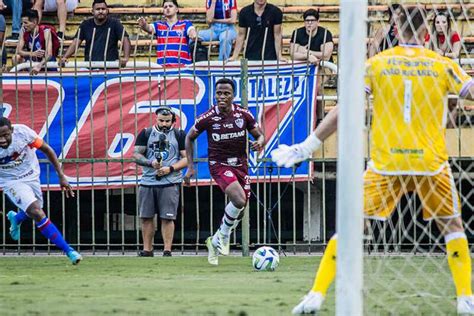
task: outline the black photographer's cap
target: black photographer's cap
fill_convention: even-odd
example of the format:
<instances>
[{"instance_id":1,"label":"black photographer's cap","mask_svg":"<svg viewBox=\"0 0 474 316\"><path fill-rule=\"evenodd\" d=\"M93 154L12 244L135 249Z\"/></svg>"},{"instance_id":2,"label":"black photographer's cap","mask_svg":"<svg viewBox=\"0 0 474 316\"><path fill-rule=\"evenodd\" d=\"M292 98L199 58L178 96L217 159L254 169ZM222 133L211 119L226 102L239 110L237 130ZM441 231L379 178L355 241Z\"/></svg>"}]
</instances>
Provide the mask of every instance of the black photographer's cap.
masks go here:
<instances>
[{"instance_id":1,"label":"black photographer's cap","mask_svg":"<svg viewBox=\"0 0 474 316\"><path fill-rule=\"evenodd\" d=\"M172 111L171 107L165 105L161 105L163 106L159 106L155 111L155 114L160 114L160 112L164 112L168 111L170 115L172 113L174 112ZM164 114L167 115L169 114Z\"/></svg>"}]
</instances>

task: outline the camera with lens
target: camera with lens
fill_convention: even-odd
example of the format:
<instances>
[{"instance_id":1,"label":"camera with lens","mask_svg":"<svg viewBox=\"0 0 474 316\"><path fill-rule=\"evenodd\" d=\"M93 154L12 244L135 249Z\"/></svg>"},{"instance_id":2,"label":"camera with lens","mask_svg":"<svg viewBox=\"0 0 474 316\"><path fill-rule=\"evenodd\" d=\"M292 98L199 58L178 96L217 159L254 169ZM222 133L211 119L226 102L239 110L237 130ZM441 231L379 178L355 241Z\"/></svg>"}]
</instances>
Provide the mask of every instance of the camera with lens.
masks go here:
<instances>
[{"instance_id":1,"label":"camera with lens","mask_svg":"<svg viewBox=\"0 0 474 316\"><path fill-rule=\"evenodd\" d=\"M164 134L160 134L159 137L158 141L156 141L151 144L151 148L153 152L155 160L156 159L160 164L163 160L163 153L167 152L169 148L169 142ZM160 180L162 176L155 175L156 180Z\"/></svg>"}]
</instances>

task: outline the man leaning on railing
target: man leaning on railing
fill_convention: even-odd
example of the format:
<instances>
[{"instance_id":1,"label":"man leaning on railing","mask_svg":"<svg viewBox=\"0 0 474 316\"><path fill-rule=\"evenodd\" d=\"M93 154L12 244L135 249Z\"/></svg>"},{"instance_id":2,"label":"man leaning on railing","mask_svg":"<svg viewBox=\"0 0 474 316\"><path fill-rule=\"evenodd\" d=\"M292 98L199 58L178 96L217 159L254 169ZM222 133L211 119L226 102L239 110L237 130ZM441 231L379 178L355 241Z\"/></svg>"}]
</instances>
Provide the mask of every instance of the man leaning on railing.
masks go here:
<instances>
[{"instance_id":1,"label":"man leaning on railing","mask_svg":"<svg viewBox=\"0 0 474 316\"><path fill-rule=\"evenodd\" d=\"M37 10L28 10L22 14L22 23L23 27L19 39L17 46L18 55L15 55L13 62L15 65L23 62L36 62L31 67L30 73L34 75L38 74L48 61L55 61L58 53L58 45L54 46L55 39L52 37L57 37L56 33L48 26L39 24L39 18Z\"/></svg>"},{"instance_id":2,"label":"man leaning on railing","mask_svg":"<svg viewBox=\"0 0 474 316\"><path fill-rule=\"evenodd\" d=\"M64 65L69 57L75 54L82 41L86 41L84 56L84 61L114 61L119 60L121 67L125 67L129 59L131 46L128 33L124 29L122 23L117 19L108 17L109 11L108 6L105 0L94 0L92 7L93 18L83 21L80 26L71 45L61 59L61 64ZM123 41L123 57L119 58L120 54L118 47L119 41Z\"/></svg>"}]
</instances>

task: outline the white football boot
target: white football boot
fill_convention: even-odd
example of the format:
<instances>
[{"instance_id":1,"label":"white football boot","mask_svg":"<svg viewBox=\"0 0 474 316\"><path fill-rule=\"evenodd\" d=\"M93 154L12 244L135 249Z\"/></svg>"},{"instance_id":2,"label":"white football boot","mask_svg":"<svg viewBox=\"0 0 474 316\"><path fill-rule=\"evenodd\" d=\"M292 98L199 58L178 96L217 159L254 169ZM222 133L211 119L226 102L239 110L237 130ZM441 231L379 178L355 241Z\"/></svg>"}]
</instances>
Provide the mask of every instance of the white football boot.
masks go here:
<instances>
[{"instance_id":1,"label":"white football boot","mask_svg":"<svg viewBox=\"0 0 474 316\"><path fill-rule=\"evenodd\" d=\"M318 312L321 308L321 306L324 300L324 298L321 293L317 292L310 291L302 300L298 305L293 308L292 313L296 315L301 314L310 314Z\"/></svg>"},{"instance_id":2,"label":"white football boot","mask_svg":"<svg viewBox=\"0 0 474 316\"><path fill-rule=\"evenodd\" d=\"M461 296L457 298L457 313L460 315L474 315L474 296Z\"/></svg>"},{"instance_id":3,"label":"white football boot","mask_svg":"<svg viewBox=\"0 0 474 316\"><path fill-rule=\"evenodd\" d=\"M216 247L212 244L212 236L206 239L206 245L208 249L208 260L209 264L214 265L218 265L218 251Z\"/></svg>"}]
</instances>

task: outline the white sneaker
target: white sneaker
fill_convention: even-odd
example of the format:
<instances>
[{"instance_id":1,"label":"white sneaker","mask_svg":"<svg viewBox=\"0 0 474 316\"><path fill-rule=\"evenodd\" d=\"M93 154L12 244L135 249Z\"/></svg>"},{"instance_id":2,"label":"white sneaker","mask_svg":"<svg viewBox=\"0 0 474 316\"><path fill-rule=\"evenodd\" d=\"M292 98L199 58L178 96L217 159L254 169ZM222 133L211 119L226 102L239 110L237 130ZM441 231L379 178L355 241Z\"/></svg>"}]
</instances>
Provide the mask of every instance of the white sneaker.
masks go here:
<instances>
[{"instance_id":1,"label":"white sneaker","mask_svg":"<svg viewBox=\"0 0 474 316\"><path fill-rule=\"evenodd\" d=\"M474 315L474 296L461 296L457 298L457 313L460 315Z\"/></svg>"},{"instance_id":2,"label":"white sneaker","mask_svg":"<svg viewBox=\"0 0 474 316\"><path fill-rule=\"evenodd\" d=\"M230 236L222 234L220 230L220 228L216 233L217 244L216 247L220 253L221 254L225 256L229 255L230 251Z\"/></svg>"},{"instance_id":3,"label":"white sneaker","mask_svg":"<svg viewBox=\"0 0 474 316\"><path fill-rule=\"evenodd\" d=\"M208 260L209 264L214 265L218 265L218 251L216 247L212 244L212 237L208 237L206 240L206 245L208 249Z\"/></svg>"},{"instance_id":4,"label":"white sneaker","mask_svg":"<svg viewBox=\"0 0 474 316\"><path fill-rule=\"evenodd\" d=\"M321 308L321 306L324 300L324 298L321 293L317 292L310 291L302 300L298 305L293 308L292 313L293 314L297 315L298 314L308 314L318 312Z\"/></svg>"}]
</instances>

